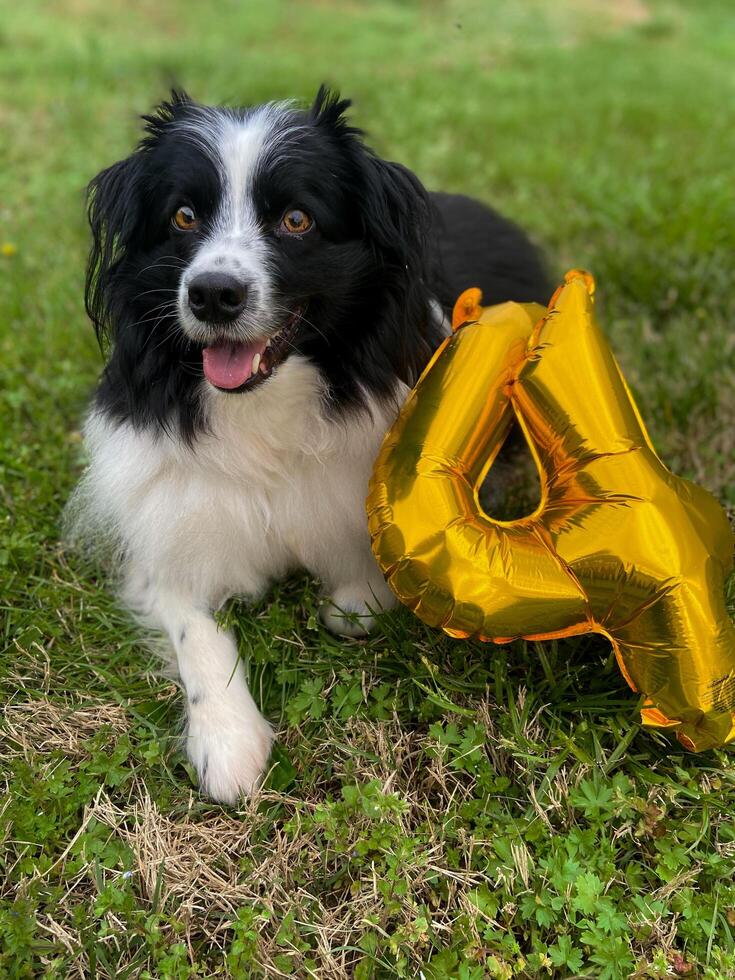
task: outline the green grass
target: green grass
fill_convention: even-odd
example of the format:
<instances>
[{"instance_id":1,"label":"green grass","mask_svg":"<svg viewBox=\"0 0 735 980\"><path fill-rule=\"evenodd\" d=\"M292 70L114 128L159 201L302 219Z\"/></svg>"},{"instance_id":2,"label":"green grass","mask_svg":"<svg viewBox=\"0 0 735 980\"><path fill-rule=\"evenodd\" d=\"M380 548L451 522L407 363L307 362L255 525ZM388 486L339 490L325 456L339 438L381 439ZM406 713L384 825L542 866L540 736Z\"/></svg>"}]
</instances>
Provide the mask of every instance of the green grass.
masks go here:
<instances>
[{"instance_id":1,"label":"green grass","mask_svg":"<svg viewBox=\"0 0 735 980\"><path fill-rule=\"evenodd\" d=\"M479 979L485 977L735 977L735 768L731 751L689 756L665 736L639 731L636 704L599 639L495 647L451 642L399 612L368 643L338 642L316 626L317 587L304 578L282 584L252 611L229 607L257 697L282 734L268 786L260 798L233 811L201 800L175 737L181 701L96 571L58 547L61 510L83 465L78 427L101 361L80 302L86 243L82 189L94 172L128 152L137 132L136 118L176 80L205 102L311 96L324 79L356 99L355 117L381 152L414 168L429 186L466 191L493 202L532 231L559 272L574 264L594 270L604 323L661 453L672 470L703 483L727 505L735 505L735 289L735 197L732 190L735 17L731 3L624 0L494 0L263 4L35 0L3 6L0 32L0 239L13 254L0 254L2 606L4 727L0 755L6 792L0 806L0 975L11 977L415 977Z\"/></svg>"}]
</instances>

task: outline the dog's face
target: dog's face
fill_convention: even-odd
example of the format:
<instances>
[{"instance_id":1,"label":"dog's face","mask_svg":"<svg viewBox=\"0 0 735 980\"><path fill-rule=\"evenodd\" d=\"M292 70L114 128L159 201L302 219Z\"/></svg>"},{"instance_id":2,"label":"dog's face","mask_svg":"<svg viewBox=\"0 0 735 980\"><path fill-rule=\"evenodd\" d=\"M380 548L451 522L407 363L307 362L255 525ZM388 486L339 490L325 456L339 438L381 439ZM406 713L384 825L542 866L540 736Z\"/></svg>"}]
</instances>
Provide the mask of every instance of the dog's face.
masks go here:
<instances>
[{"instance_id":1,"label":"dog's face","mask_svg":"<svg viewBox=\"0 0 735 980\"><path fill-rule=\"evenodd\" d=\"M205 392L214 388L245 398L262 385L275 383L280 365L296 352L319 367L332 403L358 403L363 390L385 395L397 379L412 380L426 356L427 307L425 243L428 210L426 195L416 178L402 167L380 160L365 147L358 132L346 123L343 113L349 104L321 90L310 112L283 103L246 110L207 108L179 95L147 119L147 136L132 156L99 175L91 185L90 217L94 238L88 278L88 308L99 330L109 330L113 347L102 391L112 410L138 421L170 422L171 415L192 429Z\"/></svg>"}]
</instances>

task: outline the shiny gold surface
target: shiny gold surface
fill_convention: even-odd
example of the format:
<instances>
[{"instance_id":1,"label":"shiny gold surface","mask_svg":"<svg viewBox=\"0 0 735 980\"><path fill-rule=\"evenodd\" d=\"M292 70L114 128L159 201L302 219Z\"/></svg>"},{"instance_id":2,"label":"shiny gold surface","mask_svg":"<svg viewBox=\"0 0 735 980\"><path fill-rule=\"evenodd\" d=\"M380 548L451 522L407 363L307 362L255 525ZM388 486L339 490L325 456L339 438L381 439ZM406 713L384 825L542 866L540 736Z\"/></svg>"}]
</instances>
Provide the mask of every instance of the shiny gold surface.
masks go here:
<instances>
[{"instance_id":1,"label":"shiny gold surface","mask_svg":"<svg viewBox=\"0 0 735 980\"><path fill-rule=\"evenodd\" d=\"M508 304L481 309L478 291L468 291L457 301L455 320L475 317L442 345L406 402L376 461L367 504L374 553L395 594L426 623L457 637L473 636L499 643L516 638L553 638L594 631L609 637L628 685L646 696L641 718L646 725L673 728L684 746L700 751L735 739L735 631L724 604L724 579L732 565L733 538L723 509L707 491L670 473L657 457L622 374L593 315L594 282L589 274L572 270L546 310L533 304ZM539 508L527 518L511 522L492 520L482 512L476 493L516 417L538 465L542 490Z\"/></svg>"}]
</instances>

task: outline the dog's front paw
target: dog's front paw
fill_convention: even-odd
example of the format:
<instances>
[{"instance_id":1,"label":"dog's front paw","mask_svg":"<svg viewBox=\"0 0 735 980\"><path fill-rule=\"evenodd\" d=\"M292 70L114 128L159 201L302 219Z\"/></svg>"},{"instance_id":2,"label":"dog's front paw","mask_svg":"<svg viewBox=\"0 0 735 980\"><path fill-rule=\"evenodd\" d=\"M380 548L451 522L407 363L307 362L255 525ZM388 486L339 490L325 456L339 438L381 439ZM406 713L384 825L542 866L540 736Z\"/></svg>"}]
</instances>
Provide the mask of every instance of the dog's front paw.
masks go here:
<instances>
[{"instance_id":1,"label":"dog's front paw","mask_svg":"<svg viewBox=\"0 0 735 980\"><path fill-rule=\"evenodd\" d=\"M342 607L331 601L326 601L320 608L319 613L322 624L332 633L338 636L358 638L367 636L374 624L374 617L365 607L360 611Z\"/></svg>"},{"instance_id":2,"label":"dog's front paw","mask_svg":"<svg viewBox=\"0 0 735 980\"><path fill-rule=\"evenodd\" d=\"M190 704L186 746L188 756L198 773L201 792L221 803L234 804L242 795L252 793L257 787L264 773L274 737L270 724L254 709L249 712L246 707L240 716L233 710L198 710L199 706Z\"/></svg>"},{"instance_id":3,"label":"dog's front paw","mask_svg":"<svg viewBox=\"0 0 735 980\"><path fill-rule=\"evenodd\" d=\"M344 587L335 591L330 599L325 600L319 611L320 618L324 626L336 635L359 638L367 636L375 625L375 613L395 606L395 599L382 580L366 599L360 587Z\"/></svg>"}]
</instances>

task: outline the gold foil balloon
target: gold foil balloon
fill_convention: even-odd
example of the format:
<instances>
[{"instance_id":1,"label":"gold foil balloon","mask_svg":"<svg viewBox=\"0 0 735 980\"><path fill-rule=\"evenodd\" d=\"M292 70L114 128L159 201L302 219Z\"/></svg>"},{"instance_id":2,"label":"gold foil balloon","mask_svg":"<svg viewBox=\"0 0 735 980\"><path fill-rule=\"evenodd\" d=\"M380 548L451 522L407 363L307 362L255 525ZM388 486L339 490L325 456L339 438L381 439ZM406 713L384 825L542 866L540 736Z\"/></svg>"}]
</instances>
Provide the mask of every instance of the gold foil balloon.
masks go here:
<instances>
[{"instance_id":1,"label":"gold foil balloon","mask_svg":"<svg viewBox=\"0 0 735 980\"><path fill-rule=\"evenodd\" d=\"M594 282L587 273L572 270L546 310L534 304L506 304L480 309L478 291L465 292L455 308L455 320L471 320L442 345L406 402L376 461L367 504L374 553L394 593L426 623L457 637L476 637L502 644L516 638L547 639L597 631L610 639L626 682L644 697L642 720L645 725L675 729L684 747L700 751L735 739L735 632L724 603L724 580L732 564L733 538L723 510L707 491L670 473L657 457L624 378L593 315ZM540 504L532 515L509 523L487 517L479 504L478 491L515 418L521 425L542 480Z\"/></svg>"}]
</instances>

